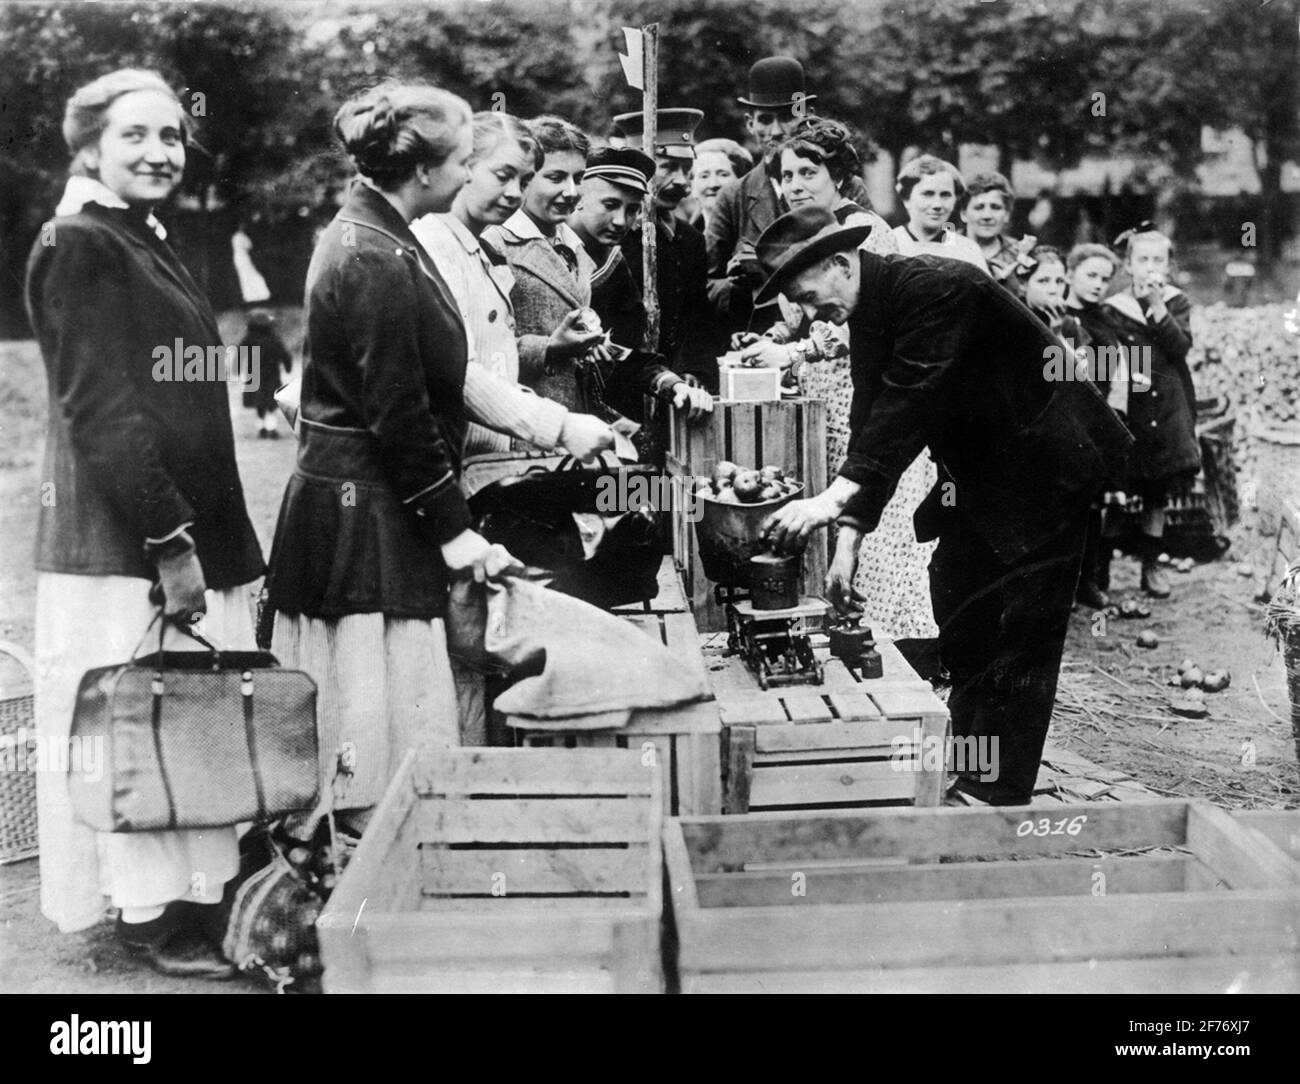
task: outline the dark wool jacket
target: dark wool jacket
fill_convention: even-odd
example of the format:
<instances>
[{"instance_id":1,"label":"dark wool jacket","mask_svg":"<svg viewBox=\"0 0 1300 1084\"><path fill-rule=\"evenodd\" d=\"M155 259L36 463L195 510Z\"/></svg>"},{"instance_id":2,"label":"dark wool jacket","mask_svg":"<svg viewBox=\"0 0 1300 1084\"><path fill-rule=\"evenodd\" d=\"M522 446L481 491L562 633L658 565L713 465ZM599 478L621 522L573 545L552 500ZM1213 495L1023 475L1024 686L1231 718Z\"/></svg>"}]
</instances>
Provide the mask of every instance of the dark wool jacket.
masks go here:
<instances>
[{"instance_id":1,"label":"dark wool jacket","mask_svg":"<svg viewBox=\"0 0 1300 1084\"><path fill-rule=\"evenodd\" d=\"M656 252L658 301L660 309L660 331L658 351L665 357L670 368L680 375L692 374L706 387L716 393L718 386L717 357L727 350L727 336L708 299L705 244L703 236L690 224L677 221L671 234L661 222L657 223ZM643 280L643 242L641 229L629 231L621 246L631 273L637 298L641 296ZM628 346L641 346L640 339ZM641 326L644 330L644 313L642 309Z\"/></svg>"},{"instance_id":2,"label":"dark wool jacket","mask_svg":"<svg viewBox=\"0 0 1300 1084\"><path fill-rule=\"evenodd\" d=\"M1149 323L1146 309L1131 294L1123 291L1102 301L1103 317L1109 322L1120 345L1133 351L1149 350L1151 386L1144 392L1131 387L1128 398L1127 421L1137 442L1129 459L1129 473L1132 484L1168 480L1197 471L1200 465L1199 447L1195 431L1195 390L1186 358L1192 343L1190 324L1191 303L1185 294L1173 287L1165 287L1166 315L1158 324Z\"/></svg>"},{"instance_id":3,"label":"dark wool jacket","mask_svg":"<svg viewBox=\"0 0 1300 1084\"><path fill-rule=\"evenodd\" d=\"M89 204L76 214L55 218L29 255L26 302L46 365L50 407L43 479L53 484L47 500L42 496L35 565L41 571L154 578L156 568L143 552L146 539L161 540L188 522L208 587L222 590L256 580L264 570L261 552L247 513L236 461L227 392L225 354L211 307L173 250L134 211ZM184 376L184 353L191 348L205 360L191 369L196 379L155 379ZM206 362L210 347L220 348L211 366Z\"/></svg>"},{"instance_id":4,"label":"dark wool jacket","mask_svg":"<svg viewBox=\"0 0 1300 1084\"><path fill-rule=\"evenodd\" d=\"M849 320L853 393L850 449L839 473L862 487L845 509L841 521L872 531L904 470L927 445L939 465L939 482L915 514L918 540L927 541L942 534L949 517L959 517L979 533L1006 564L1023 557L1059 531L1092 498L1132 440L1091 381L1048 381L1043 378L1048 351L1061 344L1043 323L978 267L938 256L885 256L859 251L862 278L859 303Z\"/></svg>"},{"instance_id":5,"label":"dark wool jacket","mask_svg":"<svg viewBox=\"0 0 1300 1084\"><path fill-rule=\"evenodd\" d=\"M297 467L287 489L276 532L268 581L271 605L278 611L327 618L363 612L427 619L444 615L448 576L438 547L472 525L458 482L465 427L463 387L467 356L467 338L453 296L399 213L376 190L355 181L341 210L322 234L308 270L300 438Z\"/></svg>"}]
</instances>

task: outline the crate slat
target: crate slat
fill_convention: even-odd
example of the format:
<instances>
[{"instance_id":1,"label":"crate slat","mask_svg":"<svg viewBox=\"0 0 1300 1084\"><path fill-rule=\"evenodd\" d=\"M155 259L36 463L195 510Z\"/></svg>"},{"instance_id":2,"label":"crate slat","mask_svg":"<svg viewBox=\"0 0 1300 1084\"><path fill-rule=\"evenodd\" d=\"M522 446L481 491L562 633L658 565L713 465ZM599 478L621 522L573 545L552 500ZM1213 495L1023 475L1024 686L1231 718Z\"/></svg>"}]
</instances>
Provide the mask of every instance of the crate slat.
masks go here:
<instances>
[{"instance_id":1,"label":"crate slat","mask_svg":"<svg viewBox=\"0 0 1300 1084\"><path fill-rule=\"evenodd\" d=\"M572 756L557 764L549 758L539 758L526 750L494 749L489 753L471 753L449 758L430 757L416 765L413 774L416 791L420 796L499 795L649 795L653 784L652 772L643 764L622 759L613 762L604 753L575 750Z\"/></svg>"},{"instance_id":2,"label":"crate slat","mask_svg":"<svg viewBox=\"0 0 1300 1084\"><path fill-rule=\"evenodd\" d=\"M1051 994L1068 993L1090 994L1105 993L1160 994L1179 992L1300 993L1300 964L1284 957L1232 955L1228 956L1030 964L860 970L792 970L692 975L682 980L684 993L781 993L790 994L849 993Z\"/></svg>"},{"instance_id":3,"label":"crate slat","mask_svg":"<svg viewBox=\"0 0 1300 1084\"><path fill-rule=\"evenodd\" d=\"M678 927L682 956L694 971L763 969L980 964L1205 955L1207 946L1220 945L1242 953L1300 952L1300 936L1295 923L1295 897L1267 891L1247 890L1230 893L1164 893L1101 897L1050 897L1009 900L915 901L858 906L836 905L815 908L704 908ZM810 915L815 915L816 936L808 936Z\"/></svg>"},{"instance_id":4,"label":"crate slat","mask_svg":"<svg viewBox=\"0 0 1300 1084\"><path fill-rule=\"evenodd\" d=\"M1182 846L1186 841L1187 804L1176 802L1127 806L1117 803L1076 803L1048 811L1008 807L882 810L878 815L855 811L797 815L764 813L742 818L684 818L680 823L701 872L742 865L747 861L788 861L811 858L903 857L911 859L989 855L1011 849L1023 856L1067 853L1084 849L1119 850L1137 846ZM1058 824L1063 827L1060 835L1017 834L1018 827L1028 821L1035 825L1046 817L1049 834ZM1067 835L1069 821L1081 815L1087 818L1077 835Z\"/></svg>"},{"instance_id":5,"label":"crate slat","mask_svg":"<svg viewBox=\"0 0 1300 1084\"><path fill-rule=\"evenodd\" d=\"M455 894L491 895L503 890L507 896L522 893L601 893L624 892L643 894L646 888L647 850L645 844L631 844L624 848L603 848L458 850L426 846L420 849L424 895Z\"/></svg>"},{"instance_id":6,"label":"crate slat","mask_svg":"<svg viewBox=\"0 0 1300 1084\"><path fill-rule=\"evenodd\" d=\"M897 723L885 720L878 722L836 722L814 727L791 725L764 725L756 728L757 752L775 755L795 751L852 750L864 756L889 755L893 749L915 748L915 730L910 722Z\"/></svg>"},{"instance_id":7,"label":"crate slat","mask_svg":"<svg viewBox=\"0 0 1300 1084\"><path fill-rule=\"evenodd\" d=\"M1172 892L1186 889L1188 868L1197 861L1188 855L1152 855L1146 857L1103 859L1089 863L1042 859L863 868L803 870L799 896L794 895L791 872L740 872L698 875L695 882L703 907L735 906L752 907L886 902L910 900L981 899L1034 896L1091 895L1099 886L1095 874L1101 874L1105 894Z\"/></svg>"},{"instance_id":8,"label":"crate slat","mask_svg":"<svg viewBox=\"0 0 1300 1084\"><path fill-rule=\"evenodd\" d=\"M909 799L915 794L917 769L914 762L862 761L863 762L766 766L756 764L751 785L750 809L757 809L803 805L824 805L837 803Z\"/></svg>"},{"instance_id":9,"label":"crate slat","mask_svg":"<svg viewBox=\"0 0 1300 1084\"><path fill-rule=\"evenodd\" d=\"M462 802L439 799L426 799L417 808L422 843L515 843L534 842L593 843L625 841L632 838L643 838L648 828L649 814L643 801L599 798L523 798L479 800Z\"/></svg>"}]
</instances>

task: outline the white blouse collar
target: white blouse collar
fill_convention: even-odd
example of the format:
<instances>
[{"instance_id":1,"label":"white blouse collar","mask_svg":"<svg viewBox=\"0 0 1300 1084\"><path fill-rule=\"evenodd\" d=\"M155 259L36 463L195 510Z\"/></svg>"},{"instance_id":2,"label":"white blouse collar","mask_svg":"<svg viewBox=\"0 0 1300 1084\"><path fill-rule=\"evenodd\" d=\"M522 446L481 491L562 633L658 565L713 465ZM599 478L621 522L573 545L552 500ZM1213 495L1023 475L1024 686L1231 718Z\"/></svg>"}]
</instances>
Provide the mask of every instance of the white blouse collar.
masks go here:
<instances>
[{"instance_id":1,"label":"white blouse collar","mask_svg":"<svg viewBox=\"0 0 1300 1084\"><path fill-rule=\"evenodd\" d=\"M87 176L76 175L69 177L62 197L55 211L55 216L65 216L79 213L89 202L115 209L130 209L130 205L123 200L99 180ZM161 223L151 212L146 219L146 223L160 239L165 240L168 233Z\"/></svg>"}]
</instances>

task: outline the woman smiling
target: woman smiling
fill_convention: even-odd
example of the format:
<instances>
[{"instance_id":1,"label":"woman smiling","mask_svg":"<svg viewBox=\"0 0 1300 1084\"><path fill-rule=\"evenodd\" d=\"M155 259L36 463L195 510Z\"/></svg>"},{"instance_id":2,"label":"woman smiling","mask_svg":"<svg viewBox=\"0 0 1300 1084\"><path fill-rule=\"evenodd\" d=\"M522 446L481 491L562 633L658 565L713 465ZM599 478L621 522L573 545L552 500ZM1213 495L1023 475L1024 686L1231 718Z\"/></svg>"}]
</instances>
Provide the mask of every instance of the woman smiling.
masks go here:
<instances>
[{"instance_id":1,"label":"woman smiling","mask_svg":"<svg viewBox=\"0 0 1300 1084\"><path fill-rule=\"evenodd\" d=\"M896 190L908 215L908 223L893 230L901 255L938 255L971 263L987 272L988 265L977 243L957 231L951 220L959 199L964 195L965 186L957 167L932 155L921 155L904 166L897 177Z\"/></svg>"},{"instance_id":2,"label":"woman smiling","mask_svg":"<svg viewBox=\"0 0 1300 1084\"><path fill-rule=\"evenodd\" d=\"M118 663L138 646L160 604L172 625L189 624L205 614L206 634L230 650L254 644L247 586L262 574L263 564L237 470L224 370L216 379L158 381L151 375L155 348L178 340L206 351L221 344L211 305L169 245L153 211L181 182L186 162L187 118L174 92L155 73L122 69L83 86L68 103L62 132L73 157L70 178L55 217L30 254L27 303L47 369L50 403L45 473L58 500L41 501L36 564L36 728L50 742L67 742L80 677L88 668ZM96 834L73 819L64 775L44 771L37 776L42 911L65 932L87 928L102 919L105 890L119 910L118 935L127 947L167 974L217 978L234 974L220 955L219 907L224 885L239 870L235 828ZM193 643L169 628L168 651Z\"/></svg>"}]
</instances>

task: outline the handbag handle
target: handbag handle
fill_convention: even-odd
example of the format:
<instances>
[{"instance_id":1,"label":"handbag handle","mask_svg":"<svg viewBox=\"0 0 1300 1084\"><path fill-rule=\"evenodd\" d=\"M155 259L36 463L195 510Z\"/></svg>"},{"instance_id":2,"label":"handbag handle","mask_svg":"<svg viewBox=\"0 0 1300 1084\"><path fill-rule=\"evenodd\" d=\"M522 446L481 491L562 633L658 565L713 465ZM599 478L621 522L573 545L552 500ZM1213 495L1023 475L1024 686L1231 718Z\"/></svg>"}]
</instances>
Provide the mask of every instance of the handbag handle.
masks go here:
<instances>
[{"instance_id":1,"label":"handbag handle","mask_svg":"<svg viewBox=\"0 0 1300 1084\"><path fill-rule=\"evenodd\" d=\"M170 624L183 634L198 642L212 653L219 666L220 649L190 627L164 614L163 609L159 606L140 639L130 653L129 660L135 660L141 648L156 623L159 627L158 648L160 660L164 652L164 644L166 628Z\"/></svg>"}]
</instances>

